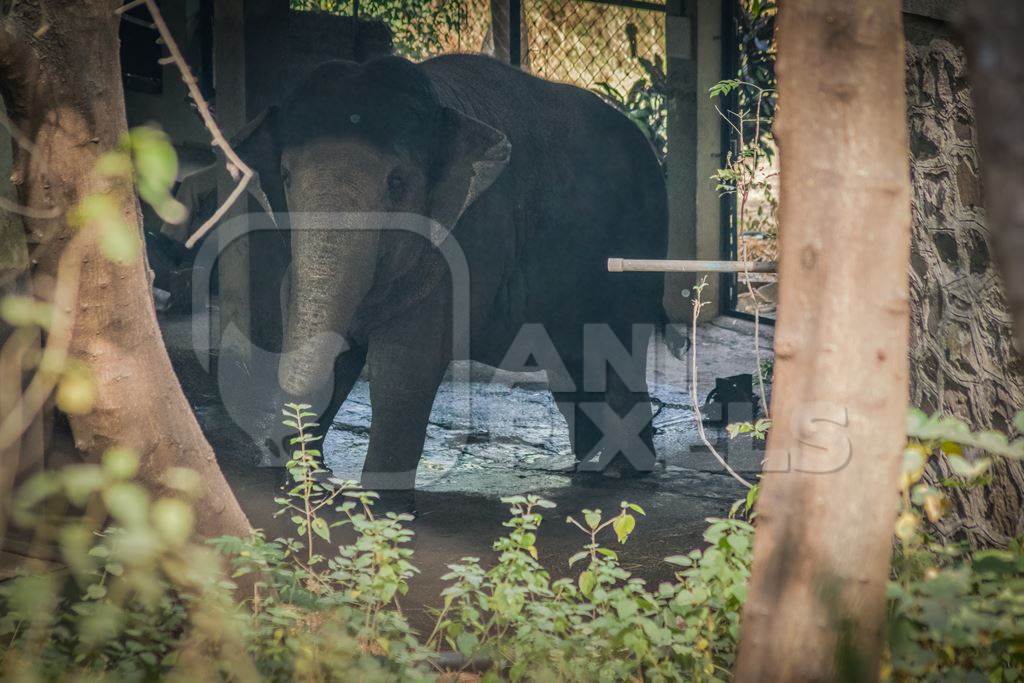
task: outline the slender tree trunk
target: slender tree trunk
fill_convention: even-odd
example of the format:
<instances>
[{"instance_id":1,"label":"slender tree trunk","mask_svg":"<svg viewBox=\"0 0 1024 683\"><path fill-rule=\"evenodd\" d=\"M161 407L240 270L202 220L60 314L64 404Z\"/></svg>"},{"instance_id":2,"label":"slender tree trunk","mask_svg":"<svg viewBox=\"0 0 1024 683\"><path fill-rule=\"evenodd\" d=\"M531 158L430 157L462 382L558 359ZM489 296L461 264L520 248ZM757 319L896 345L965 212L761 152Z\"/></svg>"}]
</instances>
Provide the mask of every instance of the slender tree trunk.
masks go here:
<instances>
[{"instance_id":1,"label":"slender tree trunk","mask_svg":"<svg viewBox=\"0 0 1024 683\"><path fill-rule=\"evenodd\" d=\"M98 192L115 192L129 224L141 225L136 197L124 189L104 187L92 172L99 154L114 147L126 128L115 0L24 0L5 4L9 13L0 18L0 84L11 120L35 145L32 154L16 146L13 177L22 205L60 210L59 219L26 218L26 228L33 251L32 283L36 296L51 298L61 257L79 261L77 307L62 312L73 316L69 355L91 367L98 397L90 414L69 417L76 447L95 458L114 445L131 447L141 456L140 480L158 495L164 489L163 472L171 466L194 468L200 475L206 490L197 507L197 531L206 536L249 531L249 524L225 480L181 390L166 354L152 301L149 272L142 253L128 265L116 265L101 254L96 233L84 233L75 241L64 214L86 195Z\"/></svg>"},{"instance_id":2,"label":"slender tree trunk","mask_svg":"<svg viewBox=\"0 0 1024 683\"><path fill-rule=\"evenodd\" d=\"M996 260L1000 267L1011 312L1014 319L1018 351L1024 352L1024 138L1021 133L1024 128L1024 4L991 0L972 0L966 7L962 28L967 48L984 187L984 197Z\"/></svg>"},{"instance_id":3,"label":"slender tree trunk","mask_svg":"<svg viewBox=\"0 0 1024 683\"><path fill-rule=\"evenodd\" d=\"M737 678L742 681L873 680L877 677L901 455L904 449L908 385L908 279L910 199L900 0L787 0L780 8L778 22L779 117L775 129L781 161L780 242L780 304L775 346L776 360L773 417L755 541L753 573L743 619Z\"/></svg>"}]
</instances>

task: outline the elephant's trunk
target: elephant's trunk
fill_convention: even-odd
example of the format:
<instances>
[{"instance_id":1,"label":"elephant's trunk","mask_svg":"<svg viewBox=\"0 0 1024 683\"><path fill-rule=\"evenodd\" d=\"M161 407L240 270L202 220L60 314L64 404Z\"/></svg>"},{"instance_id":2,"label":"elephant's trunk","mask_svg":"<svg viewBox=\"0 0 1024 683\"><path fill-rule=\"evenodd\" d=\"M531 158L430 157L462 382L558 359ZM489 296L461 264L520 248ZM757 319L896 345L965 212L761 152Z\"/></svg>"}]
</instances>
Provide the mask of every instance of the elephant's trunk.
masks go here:
<instances>
[{"instance_id":1,"label":"elephant's trunk","mask_svg":"<svg viewBox=\"0 0 1024 683\"><path fill-rule=\"evenodd\" d=\"M284 333L284 352L278 370L280 386L288 393L297 397L309 396L322 384L333 379L333 367L337 355L348 348L345 341L355 314L373 282L380 232L375 230L326 229L316 221L293 220L293 260L286 329Z\"/></svg>"}]
</instances>

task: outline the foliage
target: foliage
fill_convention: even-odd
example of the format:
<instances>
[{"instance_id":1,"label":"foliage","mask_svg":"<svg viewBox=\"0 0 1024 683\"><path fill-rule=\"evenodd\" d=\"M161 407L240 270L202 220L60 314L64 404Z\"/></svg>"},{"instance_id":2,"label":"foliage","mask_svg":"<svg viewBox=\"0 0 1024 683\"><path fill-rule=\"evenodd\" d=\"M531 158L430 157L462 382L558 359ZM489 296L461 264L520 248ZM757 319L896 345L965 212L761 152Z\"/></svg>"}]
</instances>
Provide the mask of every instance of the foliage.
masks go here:
<instances>
[{"instance_id":1,"label":"foliage","mask_svg":"<svg viewBox=\"0 0 1024 683\"><path fill-rule=\"evenodd\" d=\"M276 502L293 523L295 536L268 541L259 531L250 538L221 537L204 546L193 543L191 500L200 484L190 470L170 470L166 477L167 493L154 500L132 478L139 466L135 453L113 448L99 465L80 465L35 476L18 492L12 520L35 531L39 548L54 543L67 572L48 571L44 563L29 565L21 576L0 585L0 636L8 643L0 653L3 678L191 679L230 678L284 680L419 680L435 677L436 650L449 648L486 666L488 679L619 680L643 676L661 680L728 678L738 635L738 617L749 571L752 526L737 519L712 520L705 536L709 548L666 560L677 566L676 579L652 591L620 566L618 553L601 540L608 536L626 544L644 510L626 501L612 517L593 509L566 520L582 532L586 541L570 565L580 565L576 577L553 580L537 558L536 542L542 511L555 505L535 496L511 496L508 532L493 545L499 557L490 569L471 557L451 565L434 633L419 642L398 605L414 574L407 515L373 513L374 494L328 478L315 448L308 406L291 404L284 411L285 424L296 430L289 483ZM351 526L355 540L326 556L313 549L314 537L326 542L336 526ZM323 511L337 500L341 521L327 523ZM245 586L247 602L235 603L239 586Z\"/></svg>"},{"instance_id":2,"label":"foliage","mask_svg":"<svg viewBox=\"0 0 1024 683\"><path fill-rule=\"evenodd\" d=\"M396 52L411 59L422 59L443 52L446 35L458 33L467 20L467 9L465 3L440 0L425 3L421 0L358 0L358 17L380 19L391 29ZM291 0L292 9L307 11L317 11L346 16L352 16L355 9L353 0Z\"/></svg>"},{"instance_id":3,"label":"foliage","mask_svg":"<svg viewBox=\"0 0 1024 683\"><path fill-rule=\"evenodd\" d=\"M633 121L641 130L653 146L660 163L665 166L668 151L667 136L667 97L668 87L664 59L659 55L654 55L651 60L639 55L637 44L637 27L633 24L628 24L626 30L631 56L638 63L644 75L638 79L624 92L607 81L595 83L594 90Z\"/></svg>"},{"instance_id":4,"label":"foliage","mask_svg":"<svg viewBox=\"0 0 1024 683\"><path fill-rule=\"evenodd\" d=\"M744 434L750 434L754 439L765 440L772 425L772 421L764 417L752 422L744 422L732 423L726 426L727 432L730 438L734 438L739 435Z\"/></svg>"},{"instance_id":5,"label":"foliage","mask_svg":"<svg viewBox=\"0 0 1024 683\"><path fill-rule=\"evenodd\" d=\"M557 579L538 561L537 536L550 502L531 495L505 498L511 513L490 568L473 556L450 564L433 632L421 638L410 628L399 603L415 574L406 514L374 514L375 495L328 477L314 443L308 406L291 404L283 419L296 433L288 469L292 480L276 500L296 533L270 541L257 531L251 538L222 537L202 546L192 541L192 499L200 485L192 471L172 468L165 476L166 491L154 498L133 481L139 459L127 449L111 449L100 464L83 464L37 475L18 491L11 520L35 531L37 547L55 546L66 572L37 561L19 576L0 585L0 673L4 678L141 680L162 677L204 679L216 677L279 680L429 680L445 667L483 669L483 680L728 680L735 656L751 561L757 486L732 508L749 518L709 519L704 549L666 559L677 568L673 580L652 588L623 568L617 548L628 541L645 510L625 500L613 516L593 509L565 519L584 536L580 551L570 558L571 576ZM980 670L994 680L1016 680L1024 664L1024 551L1019 541L1006 550L973 551L961 545L941 545L929 536L925 520L936 521L947 511L942 490L921 482L929 458L963 458L963 445L987 444L1012 450L1020 443L974 433L956 421L913 413L901 484L903 507L894 531L898 542L889 594L888 647L882 673L888 680L961 679ZM984 469L961 469L958 480L941 486L983 485ZM336 527L350 527L354 541L322 554ZM336 505L337 521L329 522L326 510ZM247 601L235 602L243 585Z\"/></svg>"},{"instance_id":6,"label":"foliage","mask_svg":"<svg viewBox=\"0 0 1024 683\"><path fill-rule=\"evenodd\" d=\"M664 583L653 592L620 565L618 553L599 540L610 531L621 545L627 540L642 509L624 501L617 515L606 519L600 510L583 510L582 520L566 519L583 533L588 541L569 563L583 568L575 577L550 580L548 572L537 562L533 543L542 516L535 510L553 505L532 495L507 498L514 516L506 525L512 531L494 545L500 554L497 566L484 571L476 558L463 558L444 579L454 582L443 593L445 602L431 644L442 640L468 657L484 657L492 663L492 673L502 672L509 680L627 680L644 677L656 680L727 679L737 643L739 607L744 599L753 527L737 519L713 520L705 533L708 549L666 559L678 567L674 582Z\"/></svg>"},{"instance_id":7,"label":"foliage","mask_svg":"<svg viewBox=\"0 0 1024 683\"><path fill-rule=\"evenodd\" d=\"M773 244L768 257L775 258L774 247L778 232L777 212L778 206L774 180L777 174L772 168L774 144L770 126L772 121L765 113L770 103L774 102L776 94L774 90L760 89L757 85L736 79L722 80L708 90L712 98L728 99L729 94L745 87L756 93L751 107L737 112L729 109L727 104L719 106L719 113L734 131L734 148L727 153L726 164L713 176L718 192L735 196L737 212L737 231L742 246L750 236L768 240ZM741 261L746 259L745 254L740 254Z\"/></svg>"},{"instance_id":8,"label":"foliage","mask_svg":"<svg viewBox=\"0 0 1024 683\"><path fill-rule=\"evenodd\" d=\"M774 120L776 103L774 97L758 104L761 92L776 90L775 64L776 50L774 31L777 6L776 0L736 0L738 7L735 23L739 54L735 79L737 83L735 107L737 112L742 112L747 123L746 137L761 145L762 141L753 131L754 109L761 108L759 115L767 125L760 126L762 134L769 131Z\"/></svg>"},{"instance_id":9,"label":"foliage","mask_svg":"<svg viewBox=\"0 0 1024 683\"><path fill-rule=\"evenodd\" d=\"M1006 549L973 550L962 543L940 543L930 534L927 522L936 523L951 510L944 488L983 486L990 463L989 456L967 460L964 447L985 449L991 456L1017 458L1024 456L1024 438L1010 442L1004 434L993 432L973 433L965 423L953 418L911 411L907 423L911 439L905 452L900 485L902 508L894 529L899 542L894 557L894 579L890 582L888 627L889 655L882 673L893 680L964 680L983 671L990 680L1020 680L1024 672L1024 549L1019 538ZM933 486L922 480L930 459L945 458L956 477ZM1018 431L1024 427L1024 412L1014 420Z\"/></svg>"},{"instance_id":10,"label":"foliage","mask_svg":"<svg viewBox=\"0 0 1024 683\"><path fill-rule=\"evenodd\" d=\"M133 189L167 222L184 220L185 208L170 195L178 169L177 156L169 139L161 130L147 125L129 130L122 135L116 148L101 154L93 170L94 179L99 190L86 196L68 212L67 221L78 230L72 242L91 232L97 235L103 256L115 262L128 263L139 255L142 244L141 233L126 220L123 202L127 193L119 190ZM41 354L24 354L24 370L36 370L31 386L56 386L54 397L57 407L69 415L86 414L92 409L96 394L90 367L70 357L53 341L68 336L72 318L69 304L63 309L46 300L23 294L8 294L0 297L0 320L17 330L5 340L16 347L42 333L48 337L47 350ZM52 297L57 300L77 288L77 279L63 270ZM0 431L0 440L13 441L10 433Z\"/></svg>"}]
</instances>

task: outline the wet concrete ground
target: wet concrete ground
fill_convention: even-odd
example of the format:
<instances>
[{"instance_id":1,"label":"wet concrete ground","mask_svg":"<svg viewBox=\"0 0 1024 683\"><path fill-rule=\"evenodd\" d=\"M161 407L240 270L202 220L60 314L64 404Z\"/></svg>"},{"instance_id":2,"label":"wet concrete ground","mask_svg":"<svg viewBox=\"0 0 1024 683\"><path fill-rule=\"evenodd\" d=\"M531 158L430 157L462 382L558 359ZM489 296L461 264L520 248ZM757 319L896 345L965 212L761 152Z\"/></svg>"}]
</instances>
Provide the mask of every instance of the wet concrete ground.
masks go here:
<instances>
[{"instance_id":1,"label":"wet concrete ground","mask_svg":"<svg viewBox=\"0 0 1024 683\"><path fill-rule=\"evenodd\" d=\"M431 622L424 610L440 604L441 578L448 564L466 556L492 558L491 541L502 533L507 510L500 497L533 492L558 504L542 526L538 541L540 558L555 576L568 572L567 560L586 541L578 530L565 523L565 516L589 507L615 514L622 499L642 505L647 514L620 555L626 568L654 583L672 576L662 558L700 547L706 517L723 515L745 490L725 472L700 441L689 391L689 362L674 358L660 340L649 349L649 382L655 402L655 444L659 460L657 470L643 479L615 479L567 474L564 470L573 463L566 427L547 390L543 373L513 374L480 367L470 368L474 381L467 392L463 385L446 380L436 399L414 493L387 495L381 506L415 513L414 561L421 570L404 602L414 624L423 629ZM165 338L184 387L230 481L253 524L275 537L288 529L273 517L275 494L283 482L281 469L255 467L252 440L227 417L215 382L202 370L192 345L192 324L188 317L168 317L162 320ZM756 371L752 324L722 317L700 328L698 334L698 391L701 402L714 385L714 378ZM367 382L360 380L335 420L324 444L325 461L340 479L357 479L366 449L370 414ZM752 481L762 454L747 436L728 442L722 429L708 428L707 433L732 466ZM760 341L764 357L770 354L770 327Z\"/></svg>"}]
</instances>

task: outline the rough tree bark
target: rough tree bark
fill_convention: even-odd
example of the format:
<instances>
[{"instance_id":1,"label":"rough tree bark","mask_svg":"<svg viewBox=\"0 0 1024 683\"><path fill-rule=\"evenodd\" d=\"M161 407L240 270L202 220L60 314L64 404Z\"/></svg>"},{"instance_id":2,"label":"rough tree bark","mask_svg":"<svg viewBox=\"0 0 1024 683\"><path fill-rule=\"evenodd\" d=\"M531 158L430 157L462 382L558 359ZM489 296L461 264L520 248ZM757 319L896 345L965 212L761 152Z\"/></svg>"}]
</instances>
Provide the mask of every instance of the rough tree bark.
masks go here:
<instances>
[{"instance_id":1,"label":"rough tree bark","mask_svg":"<svg viewBox=\"0 0 1024 683\"><path fill-rule=\"evenodd\" d=\"M781 163L780 226L780 302L775 347L774 428L770 434L755 542L753 572L743 618L737 678L742 681L815 681L877 678L889 563L908 398L908 359L910 199L900 0L786 0L778 14L779 115L775 128Z\"/></svg>"},{"instance_id":2,"label":"rough tree bark","mask_svg":"<svg viewBox=\"0 0 1024 683\"><path fill-rule=\"evenodd\" d=\"M28 207L60 209L59 219L24 218L32 251L31 281L37 297L52 297L58 264L73 234L65 219L66 212L90 192L115 192L128 222L141 230L139 208L134 195L123 189L102 186L91 170L100 154L114 147L126 128L115 0L23 0L2 4L6 14L0 18L0 85L11 121L34 142L34 154L15 145L13 180L20 202ZM170 466L190 467L199 473L206 490L197 505L197 531L204 536L247 533L249 524L227 484L179 386L164 348L151 296L149 273L143 254L127 265L116 265L102 255L94 232L74 241L74 252L68 255L81 261L77 309L62 311L73 316L69 355L91 367L98 395L91 413L69 418L77 449L94 458L113 445L132 447L141 457L140 480L158 495L164 489L162 473Z\"/></svg>"},{"instance_id":3,"label":"rough tree bark","mask_svg":"<svg viewBox=\"0 0 1024 683\"><path fill-rule=\"evenodd\" d=\"M1000 268L1011 312L1014 318L1018 351L1024 352L1024 190L1024 139L1021 135L1024 120L1024 5L990 0L973 0L965 5L966 11L961 23L968 54L983 178L985 202L996 260Z\"/></svg>"},{"instance_id":4,"label":"rough tree bark","mask_svg":"<svg viewBox=\"0 0 1024 683\"><path fill-rule=\"evenodd\" d=\"M911 404L929 413L939 412L960 418L976 430L992 429L1011 434L1013 416L1024 407L1024 349L1014 349L1014 326L1006 286L997 261L1005 248L995 238L997 231L984 207L976 111L963 42L946 24L905 14L908 116L911 154L912 201L911 302ZM968 541L973 547L1005 546L1024 532L1024 463L998 458L993 464L990 483L983 487L958 487L947 490L953 511L936 524L933 531L944 540ZM934 460L925 476L931 484L955 476L945 460ZM1004 201L1014 201L1015 195L1002 193Z\"/></svg>"}]
</instances>

